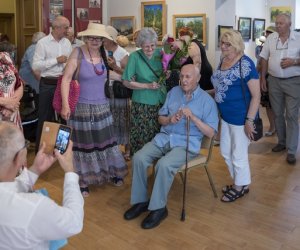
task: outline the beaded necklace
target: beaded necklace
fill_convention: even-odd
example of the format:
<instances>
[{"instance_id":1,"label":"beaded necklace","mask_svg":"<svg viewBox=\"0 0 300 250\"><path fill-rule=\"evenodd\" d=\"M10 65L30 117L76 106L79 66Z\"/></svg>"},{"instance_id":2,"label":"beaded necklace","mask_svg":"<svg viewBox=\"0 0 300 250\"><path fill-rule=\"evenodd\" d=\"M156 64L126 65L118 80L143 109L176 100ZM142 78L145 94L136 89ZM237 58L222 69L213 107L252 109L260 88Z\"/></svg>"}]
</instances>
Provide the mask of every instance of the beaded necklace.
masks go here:
<instances>
[{"instance_id":1,"label":"beaded necklace","mask_svg":"<svg viewBox=\"0 0 300 250\"><path fill-rule=\"evenodd\" d=\"M90 56L90 60L93 66L94 70L94 72L98 75L102 75L104 73L105 67L103 63L102 64L102 70L100 71L97 69L94 63L89 49L87 49ZM101 61L99 62L102 62L102 58Z\"/></svg>"}]
</instances>

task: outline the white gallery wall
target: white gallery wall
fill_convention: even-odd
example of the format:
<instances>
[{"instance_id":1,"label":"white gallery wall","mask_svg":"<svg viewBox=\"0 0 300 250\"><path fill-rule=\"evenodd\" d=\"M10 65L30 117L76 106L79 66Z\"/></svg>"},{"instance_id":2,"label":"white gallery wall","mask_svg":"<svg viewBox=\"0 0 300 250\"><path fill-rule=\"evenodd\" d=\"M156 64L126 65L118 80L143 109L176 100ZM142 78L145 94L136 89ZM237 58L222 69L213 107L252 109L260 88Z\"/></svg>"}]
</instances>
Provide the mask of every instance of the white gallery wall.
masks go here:
<instances>
[{"instance_id":1,"label":"white gallery wall","mask_svg":"<svg viewBox=\"0 0 300 250\"><path fill-rule=\"evenodd\" d=\"M237 28L238 17L249 17L253 20L255 18L266 19L266 27L275 24L270 23L270 7L275 6L291 6L292 10L292 28L300 28L300 24L298 20L300 20L300 0L218 0L165 0L167 13L167 34L173 34L173 15L182 14L206 14L206 35L207 41L206 46L208 58L214 68L218 65L221 53L218 44L218 25L229 26L233 26L236 30ZM127 16L135 16L136 28L141 28L141 2L149 2L154 0L103 0L103 24L110 24L110 17ZM255 42L251 40L245 42L245 53L251 57L255 62ZM294 14L298 12L298 16Z\"/></svg>"}]
</instances>

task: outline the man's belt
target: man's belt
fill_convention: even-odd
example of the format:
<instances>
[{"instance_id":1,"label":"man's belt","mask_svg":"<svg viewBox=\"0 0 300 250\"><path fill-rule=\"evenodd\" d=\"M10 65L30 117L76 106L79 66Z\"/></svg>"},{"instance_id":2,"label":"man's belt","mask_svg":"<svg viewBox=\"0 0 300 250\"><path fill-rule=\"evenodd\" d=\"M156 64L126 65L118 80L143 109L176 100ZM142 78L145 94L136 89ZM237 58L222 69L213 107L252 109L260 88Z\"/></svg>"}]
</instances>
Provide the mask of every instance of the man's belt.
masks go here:
<instances>
[{"instance_id":1,"label":"man's belt","mask_svg":"<svg viewBox=\"0 0 300 250\"><path fill-rule=\"evenodd\" d=\"M300 76L284 77L278 77L272 76L274 77L281 80L287 80L300 77Z\"/></svg>"},{"instance_id":2,"label":"man's belt","mask_svg":"<svg viewBox=\"0 0 300 250\"><path fill-rule=\"evenodd\" d=\"M42 83L48 85L57 85L57 82L59 77L41 77Z\"/></svg>"}]
</instances>

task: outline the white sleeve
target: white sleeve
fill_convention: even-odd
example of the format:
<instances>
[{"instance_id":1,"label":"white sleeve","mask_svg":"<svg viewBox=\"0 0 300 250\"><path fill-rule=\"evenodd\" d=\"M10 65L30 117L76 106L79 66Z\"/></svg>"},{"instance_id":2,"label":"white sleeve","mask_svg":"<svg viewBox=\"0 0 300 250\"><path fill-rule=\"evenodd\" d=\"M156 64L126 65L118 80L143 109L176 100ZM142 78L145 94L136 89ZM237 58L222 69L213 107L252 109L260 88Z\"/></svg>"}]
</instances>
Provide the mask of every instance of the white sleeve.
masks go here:
<instances>
[{"instance_id":1,"label":"white sleeve","mask_svg":"<svg viewBox=\"0 0 300 250\"><path fill-rule=\"evenodd\" d=\"M64 183L63 202L63 206L60 206L48 197L44 197L44 199L41 199L31 220L29 228L29 233L33 239L42 240L55 240L67 238L73 235L80 233L83 227L84 209L83 211L84 202L83 198L81 194L78 181L80 179L76 173L66 173Z\"/></svg>"},{"instance_id":2,"label":"white sleeve","mask_svg":"<svg viewBox=\"0 0 300 250\"><path fill-rule=\"evenodd\" d=\"M15 179L16 186L17 190L17 192L27 192L32 191L32 188L36 181L37 181L38 177L39 176L30 171L26 168L25 167L21 174L17 177Z\"/></svg>"},{"instance_id":3,"label":"white sleeve","mask_svg":"<svg viewBox=\"0 0 300 250\"><path fill-rule=\"evenodd\" d=\"M32 68L35 70L43 71L50 68L54 66L58 63L56 59L57 58L47 58L46 55L46 49L44 43L39 41L36 46L35 51L33 58Z\"/></svg>"}]
</instances>

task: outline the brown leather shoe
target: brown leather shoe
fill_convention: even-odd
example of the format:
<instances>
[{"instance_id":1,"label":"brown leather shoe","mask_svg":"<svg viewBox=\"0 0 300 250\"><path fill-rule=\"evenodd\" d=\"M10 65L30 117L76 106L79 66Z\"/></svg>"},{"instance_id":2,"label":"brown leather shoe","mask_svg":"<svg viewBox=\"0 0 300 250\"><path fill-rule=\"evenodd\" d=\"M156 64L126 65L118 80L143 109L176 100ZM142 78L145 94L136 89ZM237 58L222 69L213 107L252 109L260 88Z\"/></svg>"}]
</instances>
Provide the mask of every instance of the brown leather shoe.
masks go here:
<instances>
[{"instance_id":1,"label":"brown leather shoe","mask_svg":"<svg viewBox=\"0 0 300 250\"><path fill-rule=\"evenodd\" d=\"M289 164L294 165L296 163L296 159L294 154L287 154L287 156L286 160Z\"/></svg>"},{"instance_id":2,"label":"brown leather shoe","mask_svg":"<svg viewBox=\"0 0 300 250\"><path fill-rule=\"evenodd\" d=\"M280 152L285 150L286 149L285 145L279 144L277 144L273 149L272 147L272 151L275 152Z\"/></svg>"}]
</instances>

